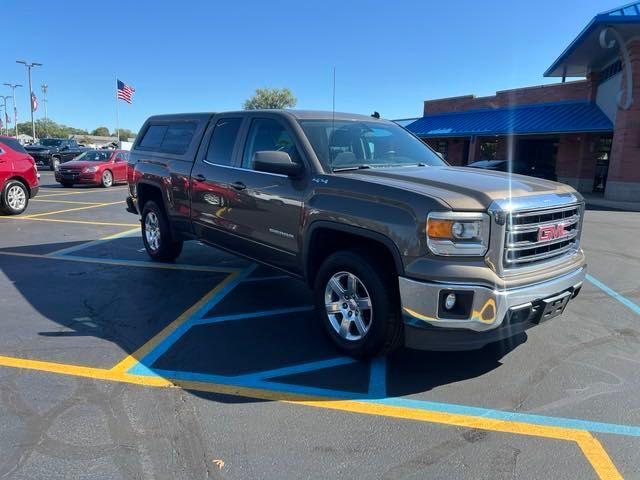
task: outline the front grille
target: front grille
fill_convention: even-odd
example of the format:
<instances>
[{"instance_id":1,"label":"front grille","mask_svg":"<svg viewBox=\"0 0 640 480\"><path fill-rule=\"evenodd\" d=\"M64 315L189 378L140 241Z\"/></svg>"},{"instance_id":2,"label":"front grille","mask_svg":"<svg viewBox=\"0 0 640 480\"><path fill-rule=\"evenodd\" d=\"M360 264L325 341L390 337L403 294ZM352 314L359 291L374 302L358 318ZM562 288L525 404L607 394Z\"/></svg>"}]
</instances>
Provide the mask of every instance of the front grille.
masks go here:
<instances>
[{"instance_id":1,"label":"front grille","mask_svg":"<svg viewBox=\"0 0 640 480\"><path fill-rule=\"evenodd\" d=\"M507 220L504 255L504 262L505 268L515 268L533 265L571 254L577 250L580 236L582 205L570 205L564 207L512 212ZM557 235L558 224L565 228L561 235ZM541 239L539 235L541 229L546 230L548 234Z\"/></svg>"}]
</instances>

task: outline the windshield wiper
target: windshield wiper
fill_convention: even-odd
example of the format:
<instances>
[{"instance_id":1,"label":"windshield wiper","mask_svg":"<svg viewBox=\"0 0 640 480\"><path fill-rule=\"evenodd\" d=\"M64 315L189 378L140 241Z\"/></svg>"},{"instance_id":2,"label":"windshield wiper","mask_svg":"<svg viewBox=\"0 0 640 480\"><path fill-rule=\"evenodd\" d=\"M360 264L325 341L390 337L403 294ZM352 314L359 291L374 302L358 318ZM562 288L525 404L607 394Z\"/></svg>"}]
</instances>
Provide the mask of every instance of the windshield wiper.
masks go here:
<instances>
[{"instance_id":1,"label":"windshield wiper","mask_svg":"<svg viewBox=\"0 0 640 480\"><path fill-rule=\"evenodd\" d=\"M348 171L353 170L368 169L372 168L370 165L366 164L362 164L360 165L356 165L347 167L337 168L333 168L332 171L333 172Z\"/></svg>"}]
</instances>

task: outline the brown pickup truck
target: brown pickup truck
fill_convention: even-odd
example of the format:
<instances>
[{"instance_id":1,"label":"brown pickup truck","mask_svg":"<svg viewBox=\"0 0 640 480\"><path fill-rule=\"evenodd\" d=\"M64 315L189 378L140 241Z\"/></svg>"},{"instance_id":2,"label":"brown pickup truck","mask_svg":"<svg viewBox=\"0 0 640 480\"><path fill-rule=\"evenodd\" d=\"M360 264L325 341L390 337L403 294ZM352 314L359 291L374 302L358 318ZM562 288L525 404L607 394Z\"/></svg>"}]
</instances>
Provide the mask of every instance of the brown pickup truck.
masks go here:
<instances>
[{"instance_id":1,"label":"brown pickup truck","mask_svg":"<svg viewBox=\"0 0 640 480\"><path fill-rule=\"evenodd\" d=\"M425 144L395 123L359 115L327 112L266 110L153 116L146 121L130 154L128 210L140 215L143 241L152 260L173 261L181 252L183 241L194 239L252 259L306 280L315 293L318 317L330 337L343 352L357 356L381 355L402 344L412 348L448 350L474 349L514 335L562 313L568 302L579 293L587 269L580 242L584 203L582 197L570 187L545 180L506 173L450 167Z\"/></svg>"}]
</instances>

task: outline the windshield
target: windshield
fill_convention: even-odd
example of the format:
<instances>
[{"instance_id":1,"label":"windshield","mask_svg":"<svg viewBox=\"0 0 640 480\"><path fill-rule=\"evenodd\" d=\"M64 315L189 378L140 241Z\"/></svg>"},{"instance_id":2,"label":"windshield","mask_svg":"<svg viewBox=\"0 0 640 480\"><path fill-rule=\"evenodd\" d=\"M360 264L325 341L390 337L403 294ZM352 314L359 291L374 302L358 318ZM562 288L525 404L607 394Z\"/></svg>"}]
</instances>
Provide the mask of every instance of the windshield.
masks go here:
<instances>
[{"instance_id":1,"label":"windshield","mask_svg":"<svg viewBox=\"0 0 640 480\"><path fill-rule=\"evenodd\" d=\"M45 146L59 146L62 144L62 140L58 139L43 139L39 141L39 144Z\"/></svg>"},{"instance_id":2,"label":"windshield","mask_svg":"<svg viewBox=\"0 0 640 480\"><path fill-rule=\"evenodd\" d=\"M73 160L86 161L96 161L98 162L103 161L107 161L111 157L112 151L103 151L93 150L84 152Z\"/></svg>"},{"instance_id":3,"label":"windshield","mask_svg":"<svg viewBox=\"0 0 640 480\"><path fill-rule=\"evenodd\" d=\"M299 122L321 162L331 170L337 170L345 168L368 167L387 167L422 164L432 166L440 166L445 165L444 161L426 145L396 124L371 121L328 120L303 120Z\"/></svg>"}]
</instances>

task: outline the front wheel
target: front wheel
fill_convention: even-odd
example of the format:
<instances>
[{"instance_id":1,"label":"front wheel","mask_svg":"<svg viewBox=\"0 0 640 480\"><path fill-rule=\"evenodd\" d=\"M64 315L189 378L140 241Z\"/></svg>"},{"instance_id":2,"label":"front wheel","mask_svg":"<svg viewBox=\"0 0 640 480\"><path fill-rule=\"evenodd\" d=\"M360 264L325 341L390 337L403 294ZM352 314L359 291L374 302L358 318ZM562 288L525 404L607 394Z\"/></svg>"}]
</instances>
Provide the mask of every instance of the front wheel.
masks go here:
<instances>
[{"instance_id":1,"label":"front wheel","mask_svg":"<svg viewBox=\"0 0 640 480\"><path fill-rule=\"evenodd\" d=\"M144 205L142 216L142 237L147 253L153 260L165 262L173 261L178 258L182 250L183 242L174 240L167 220L163 210L153 201L147 201Z\"/></svg>"},{"instance_id":2,"label":"front wheel","mask_svg":"<svg viewBox=\"0 0 640 480\"><path fill-rule=\"evenodd\" d=\"M56 171L59 169L60 163L60 159L56 157L52 157L51 161L50 162L50 170L52 171Z\"/></svg>"},{"instance_id":3,"label":"front wheel","mask_svg":"<svg viewBox=\"0 0 640 480\"><path fill-rule=\"evenodd\" d=\"M371 258L352 251L340 251L327 258L321 266L315 281L315 297L317 310L327 334L340 350L347 354L357 357L369 357L389 353L400 345L402 327L397 288L389 279L396 277L392 273L377 266L375 261Z\"/></svg>"},{"instance_id":4,"label":"front wheel","mask_svg":"<svg viewBox=\"0 0 640 480\"><path fill-rule=\"evenodd\" d=\"M1 194L0 203L1 210L6 214L11 215L17 215L22 213L27 209L29 198L29 193L25 185L18 181L8 181Z\"/></svg>"},{"instance_id":5,"label":"front wheel","mask_svg":"<svg viewBox=\"0 0 640 480\"><path fill-rule=\"evenodd\" d=\"M103 172L101 182L102 187L107 188L111 187L113 184L113 175L111 171L107 170Z\"/></svg>"}]
</instances>

